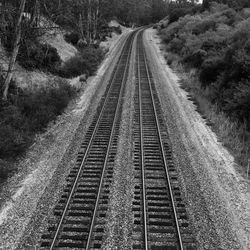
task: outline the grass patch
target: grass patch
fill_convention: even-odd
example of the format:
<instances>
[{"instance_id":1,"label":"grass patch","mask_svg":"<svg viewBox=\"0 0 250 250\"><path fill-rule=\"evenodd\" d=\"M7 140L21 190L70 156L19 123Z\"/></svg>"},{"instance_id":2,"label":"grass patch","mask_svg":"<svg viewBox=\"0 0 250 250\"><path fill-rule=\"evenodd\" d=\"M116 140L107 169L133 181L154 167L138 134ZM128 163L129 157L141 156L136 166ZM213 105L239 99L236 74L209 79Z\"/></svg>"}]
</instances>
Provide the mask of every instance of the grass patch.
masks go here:
<instances>
[{"instance_id":1,"label":"grass patch","mask_svg":"<svg viewBox=\"0 0 250 250\"><path fill-rule=\"evenodd\" d=\"M45 87L41 88L35 92L23 91L19 91L18 95L12 93L10 93L8 102L0 101L0 115L1 119L0 124L0 173L1 179L5 179L12 170L7 163L14 158L24 153L30 145L34 142L34 138L36 133L44 131L50 121L55 120L58 115L60 115L67 106L70 100L76 95L76 90L63 80L58 79L49 84Z\"/></svg>"}]
</instances>

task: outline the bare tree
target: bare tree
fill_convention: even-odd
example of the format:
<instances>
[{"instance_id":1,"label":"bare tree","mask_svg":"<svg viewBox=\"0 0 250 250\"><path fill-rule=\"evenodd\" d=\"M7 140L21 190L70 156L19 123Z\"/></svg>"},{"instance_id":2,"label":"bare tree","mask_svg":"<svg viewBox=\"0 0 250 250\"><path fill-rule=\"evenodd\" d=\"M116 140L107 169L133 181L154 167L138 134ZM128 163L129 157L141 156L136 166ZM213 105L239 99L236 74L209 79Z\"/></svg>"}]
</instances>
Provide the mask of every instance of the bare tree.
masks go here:
<instances>
[{"instance_id":1,"label":"bare tree","mask_svg":"<svg viewBox=\"0 0 250 250\"><path fill-rule=\"evenodd\" d=\"M19 50L20 45L21 33L21 27L22 17L23 15L26 2L26 0L21 0L19 13L16 26L15 34L15 38L14 42L13 51L10 60L6 77L4 84L3 100L7 101L8 92L10 83L12 79L13 75L13 70L16 60Z\"/></svg>"}]
</instances>

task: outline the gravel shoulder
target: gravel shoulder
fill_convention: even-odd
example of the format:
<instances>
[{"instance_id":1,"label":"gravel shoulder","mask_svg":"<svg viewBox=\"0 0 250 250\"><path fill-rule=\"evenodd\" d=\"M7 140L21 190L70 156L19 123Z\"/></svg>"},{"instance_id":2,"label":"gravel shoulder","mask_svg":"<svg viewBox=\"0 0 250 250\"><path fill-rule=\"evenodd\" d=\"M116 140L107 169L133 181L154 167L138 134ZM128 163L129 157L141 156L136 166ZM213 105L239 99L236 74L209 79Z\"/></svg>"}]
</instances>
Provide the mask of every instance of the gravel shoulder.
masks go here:
<instances>
[{"instance_id":1,"label":"gravel shoulder","mask_svg":"<svg viewBox=\"0 0 250 250\"><path fill-rule=\"evenodd\" d=\"M60 190L64 184L64 180L75 161L78 149L95 112L93 112L97 107L100 99L104 92L108 81L118 59L123 44L129 32L124 32L113 44L100 67L95 77L91 77L85 85L79 98L73 102L71 104L63 115L59 117L55 123L50 125L46 133L38 136L36 142L30 149L25 158L20 161L18 165L18 172L6 184L3 189L1 194L0 223L0 249L34 249L38 242L40 235L46 225L49 214L60 194Z\"/></svg>"},{"instance_id":2,"label":"gravel shoulder","mask_svg":"<svg viewBox=\"0 0 250 250\"><path fill-rule=\"evenodd\" d=\"M160 39L157 35L156 30L148 29L144 35L144 39L148 58L151 64L152 71L167 124L171 139L174 156L179 169L182 188L184 192L188 210L199 249L223 249L227 250L246 249L250 249L250 183L246 180L236 171L237 167L232 156L223 146L218 140L214 132L206 125L205 121L195 109L195 105L187 98L188 93L180 87L179 79L177 75L167 66L161 50Z\"/></svg>"}]
</instances>

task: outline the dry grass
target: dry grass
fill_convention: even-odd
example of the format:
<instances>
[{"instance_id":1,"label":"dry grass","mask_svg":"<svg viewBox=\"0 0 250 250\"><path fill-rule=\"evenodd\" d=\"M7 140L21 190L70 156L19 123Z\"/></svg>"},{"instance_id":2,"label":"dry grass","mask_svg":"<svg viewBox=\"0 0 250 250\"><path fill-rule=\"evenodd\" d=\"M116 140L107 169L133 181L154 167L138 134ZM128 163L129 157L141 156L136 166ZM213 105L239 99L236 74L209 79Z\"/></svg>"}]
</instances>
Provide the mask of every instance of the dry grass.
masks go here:
<instances>
[{"instance_id":1,"label":"dry grass","mask_svg":"<svg viewBox=\"0 0 250 250\"><path fill-rule=\"evenodd\" d=\"M201 115L202 117L206 119L207 123L217 135L219 139L223 144L231 153L235 158L236 162L241 166L245 176L247 171L248 161L250 158L250 131L247 130L246 124L240 123L230 118L222 111L219 108L216 104L212 104L207 98L210 93L208 89L202 89L196 73L196 70L192 69L186 70L181 64L174 61L171 65L174 69L180 73L181 77L181 83L182 88L186 90L189 94L189 99L193 101L197 106L197 110Z\"/></svg>"}]
</instances>

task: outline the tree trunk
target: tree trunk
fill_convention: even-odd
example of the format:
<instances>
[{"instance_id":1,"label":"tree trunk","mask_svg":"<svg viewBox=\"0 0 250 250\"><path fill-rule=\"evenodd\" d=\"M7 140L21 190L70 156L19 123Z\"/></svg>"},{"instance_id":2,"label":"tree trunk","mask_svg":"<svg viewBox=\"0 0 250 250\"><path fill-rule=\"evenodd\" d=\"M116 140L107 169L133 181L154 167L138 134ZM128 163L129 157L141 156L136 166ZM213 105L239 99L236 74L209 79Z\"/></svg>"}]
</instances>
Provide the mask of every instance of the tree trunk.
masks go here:
<instances>
[{"instance_id":1,"label":"tree trunk","mask_svg":"<svg viewBox=\"0 0 250 250\"><path fill-rule=\"evenodd\" d=\"M92 16L91 9L91 0L88 0L88 7L87 22L87 41L89 45L91 42L91 31L90 33L91 25L91 20Z\"/></svg>"},{"instance_id":2,"label":"tree trunk","mask_svg":"<svg viewBox=\"0 0 250 250\"><path fill-rule=\"evenodd\" d=\"M20 8L19 13L20 11L18 18L16 26L15 37L14 45L12 55L10 59L7 75L5 80L4 85L3 100L7 101L8 92L10 83L12 79L13 75L13 69L15 64L19 49L20 45L21 33L21 26L22 18L26 2L26 0L21 0Z\"/></svg>"},{"instance_id":3,"label":"tree trunk","mask_svg":"<svg viewBox=\"0 0 250 250\"><path fill-rule=\"evenodd\" d=\"M37 27L38 25L38 19L40 10L40 6L39 6L40 4L38 0L35 0L35 2L33 6L33 9L31 11L31 18L30 22L31 22L30 26Z\"/></svg>"},{"instance_id":4,"label":"tree trunk","mask_svg":"<svg viewBox=\"0 0 250 250\"><path fill-rule=\"evenodd\" d=\"M100 2L101 1L97 0L96 12L95 13L93 29L93 39L95 40L97 36L97 30L98 22L99 14Z\"/></svg>"},{"instance_id":5,"label":"tree trunk","mask_svg":"<svg viewBox=\"0 0 250 250\"><path fill-rule=\"evenodd\" d=\"M80 14L79 17L79 30L81 35L81 39L84 40L84 36L83 21L82 14Z\"/></svg>"}]
</instances>

